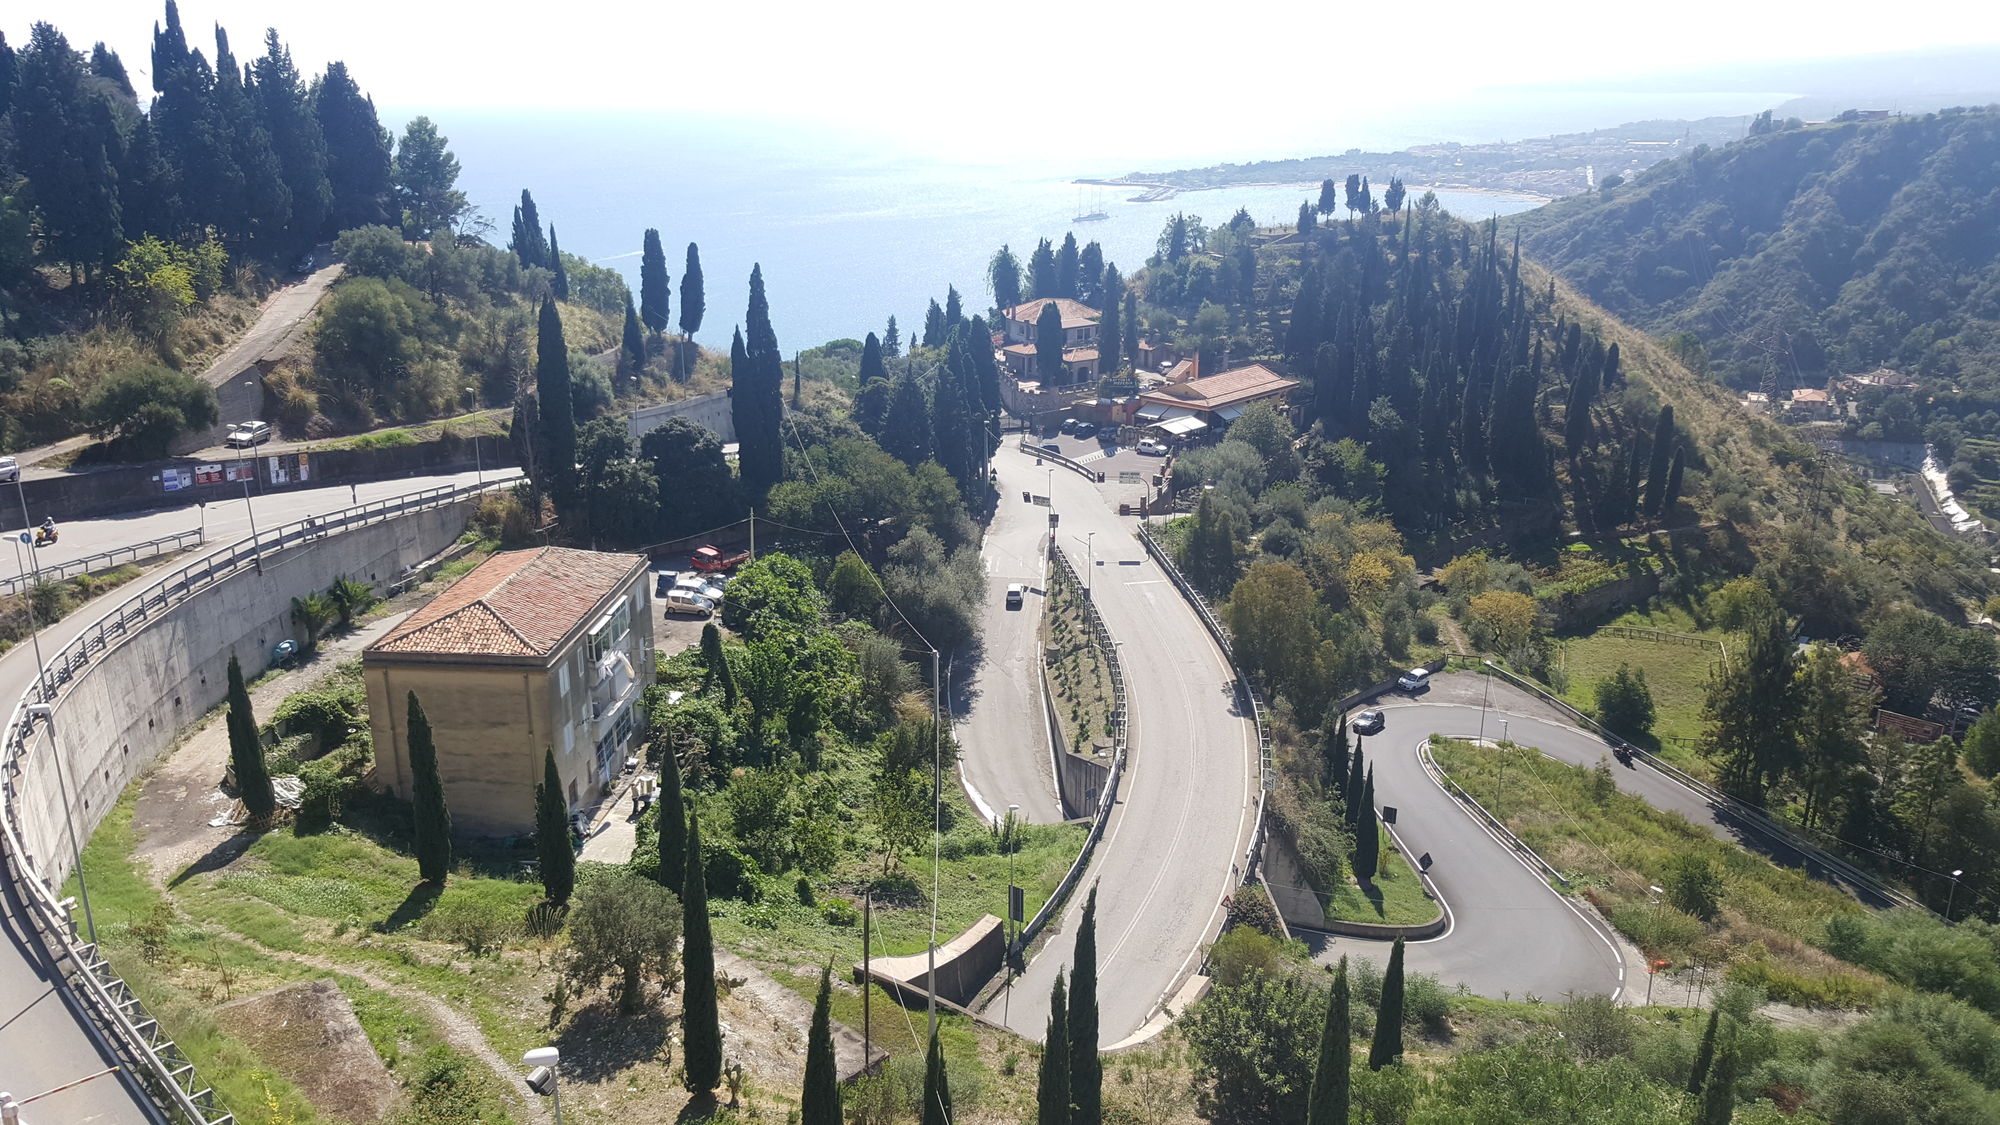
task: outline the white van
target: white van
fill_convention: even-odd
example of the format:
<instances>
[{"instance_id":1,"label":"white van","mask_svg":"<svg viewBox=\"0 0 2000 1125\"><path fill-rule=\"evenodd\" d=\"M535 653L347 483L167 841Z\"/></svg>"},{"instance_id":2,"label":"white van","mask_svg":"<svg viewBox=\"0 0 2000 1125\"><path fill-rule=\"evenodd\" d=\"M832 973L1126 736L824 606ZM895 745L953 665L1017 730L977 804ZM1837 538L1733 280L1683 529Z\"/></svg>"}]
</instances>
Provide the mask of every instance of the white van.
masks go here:
<instances>
[{"instance_id":1,"label":"white van","mask_svg":"<svg viewBox=\"0 0 2000 1125\"><path fill-rule=\"evenodd\" d=\"M669 590L663 599L665 612L670 615L678 614L706 618L712 616L715 608L714 601L693 590L682 588L674 588Z\"/></svg>"}]
</instances>

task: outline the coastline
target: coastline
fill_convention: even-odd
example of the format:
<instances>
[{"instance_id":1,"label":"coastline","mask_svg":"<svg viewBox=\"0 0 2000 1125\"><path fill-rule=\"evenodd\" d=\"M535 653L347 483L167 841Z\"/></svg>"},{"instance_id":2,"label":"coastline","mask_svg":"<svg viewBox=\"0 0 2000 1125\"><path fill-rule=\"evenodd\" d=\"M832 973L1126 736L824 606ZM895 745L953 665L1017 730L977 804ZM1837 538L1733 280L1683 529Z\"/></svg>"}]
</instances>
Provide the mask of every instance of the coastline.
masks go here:
<instances>
[{"instance_id":1,"label":"coastline","mask_svg":"<svg viewBox=\"0 0 2000 1125\"><path fill-rule=\"evenodd\" d=\"M1232 189L1297 187L1316 192L1319 186L1316 182L1301 180L1235 180L1193 187L1147 180L1079 178L1070 182L1083 186L1139 189L1141 194L1124 202L1153 202L1173 198L1182 194ZM1489 187L1470 184L1425 183L1405 185L1412 196L1420 196L1423 191L1449 192L1458 194L1502 196L1551 202L1564 196L1527 189Z\"/></svg>"}]
</instances>

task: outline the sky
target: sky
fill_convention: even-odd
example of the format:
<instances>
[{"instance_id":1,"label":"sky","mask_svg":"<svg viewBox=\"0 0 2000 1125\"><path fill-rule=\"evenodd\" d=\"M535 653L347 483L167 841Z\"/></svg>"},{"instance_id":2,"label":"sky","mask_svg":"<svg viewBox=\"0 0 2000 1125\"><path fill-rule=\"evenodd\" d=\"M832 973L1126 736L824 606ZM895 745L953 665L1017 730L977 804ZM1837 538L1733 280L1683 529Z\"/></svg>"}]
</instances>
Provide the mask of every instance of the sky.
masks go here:
<instances>
[{"instance_id":1,"label":"sky","mask_svg":"<svg viewBox=\"0 0 2000 1125\"><path fill-rule=\"evenodd\" d=\"M1719 0L1627 5L1610 0L1554 0L1536 5L1450 0L1367 6L1282 0L1073 2L993 6L943 0L720 0L632 3L494 0L474 5L418 0L346 0L311 4L266 0L184 0L180 9L189 40L212 56L212 25L222 23L239 58L259 54L264 27L275 24L307 75L340 58L385 111L485 108L614 109L767 117L954 148L982 146L1009 132L1105 157L1144 151L1146 134L1233 130L1283 104L1307 116L1393 114L1400 105L1444 103L1514 84L1583 83L1613 89L1636 74L1701 66L2000 42L2000 5L1986 0L1937 0L1909 19L1873 3ZM18 47L33 19L50 19L80 48L102 39L119 53L144 91L151 31L165 0L13 0L0 17L0 31Z\"/></svg>"}]
</instances>

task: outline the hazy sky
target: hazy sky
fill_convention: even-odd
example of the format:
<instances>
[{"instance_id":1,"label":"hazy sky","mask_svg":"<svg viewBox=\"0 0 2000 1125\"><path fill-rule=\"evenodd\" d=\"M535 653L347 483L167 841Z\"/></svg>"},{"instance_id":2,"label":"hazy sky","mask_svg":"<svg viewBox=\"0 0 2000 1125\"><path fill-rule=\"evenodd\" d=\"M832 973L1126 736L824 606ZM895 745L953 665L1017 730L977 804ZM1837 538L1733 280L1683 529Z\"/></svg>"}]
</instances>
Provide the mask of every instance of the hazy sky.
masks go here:
<instances>
[{"instance_id":1,"label":"hazy sky","mask_svg":"<svg viewBox=\"0 0 2000 1125\"><path fill-rule=\"evenodd\" d=\"M1763 58L1802 58L2000 41L2000 5L1986 0L1948 0L1900 9L1847 1L1682 0L1664 4L1579 0L1508 4L1457 0L1354 4L1268 0L974 4L951 0L710 0L704 3L517 0L443 4L421 0L185 0L180 9L189 40L212 56L212 25L225 25L239 58L258 54L264 27L275 25L308 75L341 58L380 107L609 107L783 115L922 139L943 123L977 121L1005 130L1060 130L1080 152L1101 144L1092 135L1226 128L1275 104L1349 115L1394 108L1389 99L1425 102L1510 83L1600 79L1614 87L1620 75ZM149 34L165 0L10 0L0 30L18 47L34 18L51 19L79 48L101 39L120 53L143 92L147 84Z\"/></svg>"}]
</instances>

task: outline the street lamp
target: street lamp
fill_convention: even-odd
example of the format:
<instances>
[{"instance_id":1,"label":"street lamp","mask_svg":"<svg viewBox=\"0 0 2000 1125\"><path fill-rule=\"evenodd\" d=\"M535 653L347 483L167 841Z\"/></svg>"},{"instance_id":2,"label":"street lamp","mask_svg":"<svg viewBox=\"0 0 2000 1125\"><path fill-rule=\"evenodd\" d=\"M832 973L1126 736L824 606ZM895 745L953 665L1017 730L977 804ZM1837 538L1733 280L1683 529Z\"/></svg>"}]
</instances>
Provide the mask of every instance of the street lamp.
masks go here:
<instances>
[{"instance_id":1,"label":"street lamp","mask_svg":"<svg viewBox=\"0 0 2000 1125\"><path fill-rule=\"evenodd\" d=\"M1955 894L1960 879L1964 873L1962 869L1954 869L1951 873L1952 885L1948 898L1947 910L1945 914L1945 919L1948 923L1952 920L1953 910L1955 903Z\"/></svg>"},{"instance_id":2,"label":"street lamp","mask_svg":"<svg viewBox=\"0 0 2000 1125\"><path fill-rule=\"evenodd\" d=\"M1017 804L1008 804L1006 819L1003 823L1003 834L1002 845L1008 848L1009 868L1006 911L1009 923L1009 937L1006 950L1008 984L1003 1001L1003 1024L1007 1023L1010 1009L1011 989L1015 957L1014 944L1018 937L1020 920L1014 907L1016 891L1015 882L1016 848L1012 837L1015 830L1016 815L1021 807Z\"/></svg>"},{"instance_id":3,"label":"street lamp","mask_svg":"<svg viewBox=\"0 0 2000 1125\"><path fill-rule=\"evenodd\" d=\"M1509 736L1508 732L1509 728L1510 720L1504 717L1501 721L1503 730L1502 743L1504 744L1509 742Z\"/></svg>"},{"instance_id":4,"label":"street lamp","mask_svg":"<svg viewBox=\"0 0 2000 1125\"><path fill-rule=\"evenodd\" d=\"M534 1068L526 1078L526 1083L536 1094L553 1098L555 1125L560 1125L562 1120L558 1079L560 1053L557 1047L549 1046L529 1050L522 1056L522 1062Z\"/></svg>"},{"instance_id":5,"label":"street lamp","mask_svg":"<svg viewBox=\"0 0 2000 1125\"><path fill-rule=\"evenodd\" d=\"M65 824L70 845L90 942L95 945L97 941L77 834L75 829L72 800L56 731L54 708L49 702L32 703L26 709L29 719L41 719L46 726L59 785L59 792L64 804Z\"/></svg>"}]
</instances>

